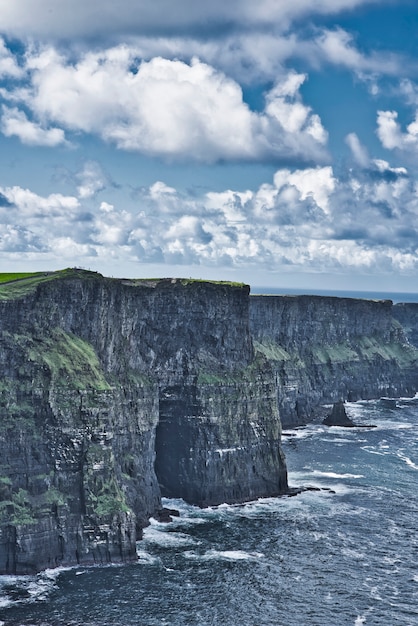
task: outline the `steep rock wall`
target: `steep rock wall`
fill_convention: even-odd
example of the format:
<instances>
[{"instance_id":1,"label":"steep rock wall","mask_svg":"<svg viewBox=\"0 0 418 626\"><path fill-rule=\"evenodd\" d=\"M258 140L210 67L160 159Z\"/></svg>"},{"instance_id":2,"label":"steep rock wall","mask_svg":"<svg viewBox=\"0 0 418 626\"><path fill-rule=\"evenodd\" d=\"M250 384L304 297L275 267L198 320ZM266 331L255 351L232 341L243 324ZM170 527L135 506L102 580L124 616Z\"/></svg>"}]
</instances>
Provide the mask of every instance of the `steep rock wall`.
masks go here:
<instances>
[{"instance_id":1,"label":"steep rock wall","mask_svg":"<svg viewBox=\"0 0 418 626\"><path fill-rule=\"evenodd\" d=\"M136 540L148 519L160 509L160 484L165 495L184 497L187 501L201 505L243 501L257 496L281 494L287 490L286 466L280 447L280 423L273 370L264 358L255 359L248 319L248 286L175 280L137 281L106 279L97 274L83 271L66 271L0 286L0 572L25 573L61 564L121 562L136 558Z\"/></svg>"},{"instance_id":2,"label":"steep rock wall","mask_svg":"<svg viewBox=\"0 0 418 626\"><path fill-rule=\"evenodd\" d=\"M345 400L363 399L387 396L413 395L418 388L418 352L409 341L400 324L394 317L394 307L391 301L375 301L356 299L314 296L250 296L250 325L256 349L269 359L277 377L279 409L283 425L287 426L310 421L321 404Z\"/></svg>"},{"instance_id":3,"label":"steep rock wall","mask_svg":"<svg viewBox=\"0 0 418 626\"><path fill-rule=\"evenodd\" d=\"M418 347L418 303L400 303L393 306L393 316L401 325L406 336L409 342L416 347Z\"/></svg>"}]
</instances>

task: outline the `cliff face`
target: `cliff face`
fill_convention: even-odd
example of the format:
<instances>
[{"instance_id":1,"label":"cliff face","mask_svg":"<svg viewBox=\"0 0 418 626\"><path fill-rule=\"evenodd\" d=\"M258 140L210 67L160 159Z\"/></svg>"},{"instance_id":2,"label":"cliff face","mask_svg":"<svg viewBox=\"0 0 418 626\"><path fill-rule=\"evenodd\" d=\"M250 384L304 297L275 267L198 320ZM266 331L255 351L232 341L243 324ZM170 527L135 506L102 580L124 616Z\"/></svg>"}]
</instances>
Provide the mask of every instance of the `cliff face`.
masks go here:
<instances>
[{"instance_id":1,"label":"cliff face","mask_svg":"<svg viewBox=\"0 0 418 626\"><path fill-rule=\"evenodd\" d=\"M418 347L418 303L400 303L393 306L393 313L394 317L401 325L408 340L413 346Z\"/></svg>"},{"instance_id":2,"label":"cliff face","mask_svg":"<svg viewBox=\"0 0 418 626\"><path fill-rule=\"evenodd\" d=\"M90 271L68 270L0 285L0 573L26 573L62 564L123 562L136 559L136 541L149 518L161 509L161 495L179 497L201 506L241 502L259 497L278 495L288 491L286 467L280 444L282 419L287 426L311 420L320 404L386 395L412 395L417 390L418 348L412 345L418 335L418 310L393 307L392 303L320 297L250 296L248 286L172 279L141 281L107 279Z\"/></svg>"},{"instance_id":3,"label":"cliff face","mask_svg":"<svg viewBox=\"0 0 418 626\"><path fill-rule=\"evenodd\" d=\"M386 396L414 395L418 388L418 351L409 341L394 313L397 308L393 306L391 301L376 301L314 296L250 296L250 325L256 350L268 358L277 375L279 407L282 423L287 426L309 421L321 404L345 400L365 399Z\"/></svg>"},{"instance_id":4,"label":"cliff face","mask_svg":"<svg viewBox=\"0 0 418 626\"><path fill-rule=\"evenodd\" d=\"M143 281L118 281L81 271L68 271L0 287L0 572L23 573L67 563L103 563L136 559L136 540L150 516L159 511L161 493L204 505L247 500L255 497L283 493L287 488L286 467L280 447L280 424L274 373L267 360L255 356L248 323L249 287L173 280Z\"/></svg>"}]
</instances>

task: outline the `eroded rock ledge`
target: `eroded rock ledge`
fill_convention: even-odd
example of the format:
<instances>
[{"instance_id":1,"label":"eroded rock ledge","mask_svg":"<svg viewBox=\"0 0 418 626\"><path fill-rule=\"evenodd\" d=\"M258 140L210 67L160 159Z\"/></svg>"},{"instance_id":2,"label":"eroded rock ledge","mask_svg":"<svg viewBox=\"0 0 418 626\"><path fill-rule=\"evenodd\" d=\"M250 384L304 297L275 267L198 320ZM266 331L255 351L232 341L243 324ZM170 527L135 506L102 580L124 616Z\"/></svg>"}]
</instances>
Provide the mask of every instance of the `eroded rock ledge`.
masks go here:
<instances>
[{"instance_id":1,"label":"eroded rock ledge","mask_svg":"<svg viewBox=\"0 0 418 626\"><path fill-rule=\"evenodd\" d=\"M161 494L204 506L288 493L286 465L281 448L281 414L286 426L311 420L320 404L355 398L414 394L417 387L417 349L408 341L400 323L394 319L392 303L317 297L250 296L248 285L172 279L142 281L109 279L90 271L67 270L29 277L0 287L0 573L27 573L58 565L121 562L136 559L136 541L151 516L161 514Z\"/></svg>"}]
</instances>

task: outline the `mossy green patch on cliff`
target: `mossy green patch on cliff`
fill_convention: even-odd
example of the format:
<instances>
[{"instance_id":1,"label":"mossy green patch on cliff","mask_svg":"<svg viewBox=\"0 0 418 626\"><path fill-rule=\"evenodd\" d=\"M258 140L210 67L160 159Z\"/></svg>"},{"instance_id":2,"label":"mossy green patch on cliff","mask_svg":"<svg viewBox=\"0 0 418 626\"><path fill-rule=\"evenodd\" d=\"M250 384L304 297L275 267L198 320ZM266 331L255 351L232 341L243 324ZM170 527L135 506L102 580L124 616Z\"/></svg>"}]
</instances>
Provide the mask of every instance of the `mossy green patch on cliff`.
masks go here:
<instances>
[{"instance_id":1,"label":"mossy green patch on cliff","mask_svg":"<svg viewBox=\"0 0 418 626\"><path fill-rule=\"evenodd\" d=\"M55 329L49 336L45 336L39 341L33 341L29 354L30 360L47 365L55 381L62 386L78 389L94 388L98 390L109 390L110 386L106 379L94 349L89 343L74 335L69 334L60 329Z\"/></svg>"},{"instance_id":2,"label":"mossy green patch on cliff","mask_svg":"<svg viewBox=\"0 0 418 626\"><path fill-rule=\"evenodd\" d=\"M100 518L112 516L116 514L132 511L127 504L124 493L113 475L106 480L102 476L94 481L90 481L89 487L86 491L88 506L88 513Z\"/></svg>"},{"instance_id":3,"label":"mossy green patch on cliff","mask_svg":"<svg viewBox=\"0 0 418 626\"><path fill-rule=\"evenodd\" d=\"M418 361L418 349L411 345L406 343L402 344L398 342L382 343L371 337L364 337L359 340L359 348L362 358L367 359L374 359L378 356L385 360L396 360L401 367L410 367L416 365Z\"/></svg>"},{"instance_id":4,"label":"mossy green patch on cliff","mask_svg":"<svg viewBox=\"0 0 418 626\"><path fill-rule=\"evenodd\" d=\"M10 499L0 502L0 524L9 523L15 526L29 525L37 523L36 515L31 502L32 498L26 490L20 488L16 493L11 494Z\"/></svg>"},{"instance_id":5,"label":"mossy green patch on cliff","mask_svg":"<svg viewBox=\"0 0 418 626\"><path fill-rule=\"evenodd\" d=\"M0 525L10 524L14 526L23 526L36 524L41 517L48 516L55 507L59 506L63 506L67 504L67 499L66 495L56 488L51 486L42 494L36 496L32 495L25 489L20 488L16 491L12 491L11 483L4 483L4 487L8 489L8 493L2 493L3 497L0 500Z\"/></svg>"},{"instance_id":6,"label":"mossy green patch on cliff","mask_svg":"<svg viewBox=\"0 0 418 626\"><path fill-rule=\"evenodd\" d=\"M292 358L287 351L277 344L273 342L260 342L254 341L253 343L256 351L264 355L268 360L277 361L288 361Z\"/></svg>"},{"instance_id":7,"label":"mossy green patch on cliff","mask_svg":"<svg viewBox=\"0 0 418 626\"><path fill-rule=\"evenodd\" d=\"M36 426L35 417L35 408L28 398L26 381L22 381L6 377L0 380L0 433L4 434L11 429L25 432L31 435L35 440L41 436Z\"/></svg>"},{"instance_id":8,"label":"mossy green patch on cliff","mask_svg":"<svg viewBox=\"0 0 418 626\"><path fill-rule=\"evenodd\" d=\"M316 346L312 346L312 354L315 362L320 363L340 363L354 361L359 361L359 355L349 344L343 343L345 344L336 344Z\"/></svg>"}]
</instances>

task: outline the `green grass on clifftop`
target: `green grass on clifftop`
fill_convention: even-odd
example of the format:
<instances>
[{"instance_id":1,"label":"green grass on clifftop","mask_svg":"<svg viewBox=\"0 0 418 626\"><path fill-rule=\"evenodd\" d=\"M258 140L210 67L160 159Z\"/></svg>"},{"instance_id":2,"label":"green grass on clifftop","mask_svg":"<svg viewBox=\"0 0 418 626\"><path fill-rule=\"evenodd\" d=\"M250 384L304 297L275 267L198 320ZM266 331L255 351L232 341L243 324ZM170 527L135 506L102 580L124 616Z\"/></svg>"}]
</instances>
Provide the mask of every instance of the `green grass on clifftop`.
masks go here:
<instances>
[{"instance_id":1,"label":"green grass on clifftop","mask_svg":"<svg viewBox=\"0 0 418 626\"><path fill-rule=\"evenodd\" d=\"M4 283L18 280L38 275L41 273L30 273L26 272L28 273L0 273L0 283Z\"/></svg>"},{"instance_id":2,"label":"green grass on clifftop","mask_svg":"<svg viewBox=\"0 0 418 626\"><path fill-rule=\"evenodd\" d=\"M80 280L93 279L102 279L108 281L120 282L126 285L137 286L156 286L160 284L169 284L185 286L185 287L197 285L215 285L239 288L244 288L248 286L244 283L218 280L220 281L210 280L186 278L145 278L137 279L109 278L103 277L100 273L79 268L67 268L59 271L28 273L0 273L0 301L17 299L25 296L34 291L39 284L53 281L61 279L68 279L75 278Z\"/></svg>"},{"instance_id":3,"label":"green grass on clifftop","mask_svg":"<svg viewBox=\"0 0 418 626\"><path fill-rule=\"evenodd\" d=\"M91 278L102 278L101 274L76 268L67 268L67 269L51 272L21 273L0 273L0 300L11 300L23 297L34 291L39 284L60 279L76 278L80 279Z\"/></svg>"}]
</instances>

